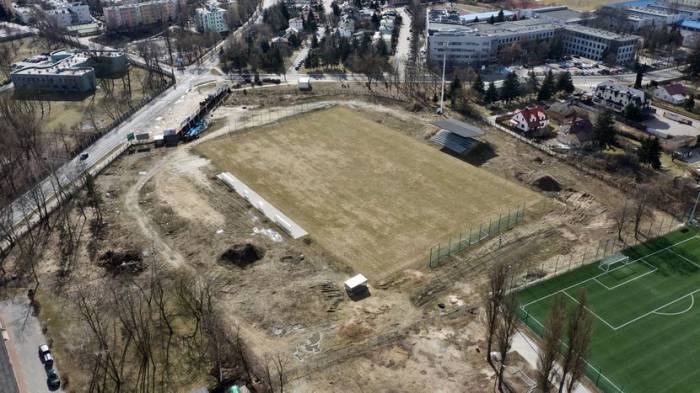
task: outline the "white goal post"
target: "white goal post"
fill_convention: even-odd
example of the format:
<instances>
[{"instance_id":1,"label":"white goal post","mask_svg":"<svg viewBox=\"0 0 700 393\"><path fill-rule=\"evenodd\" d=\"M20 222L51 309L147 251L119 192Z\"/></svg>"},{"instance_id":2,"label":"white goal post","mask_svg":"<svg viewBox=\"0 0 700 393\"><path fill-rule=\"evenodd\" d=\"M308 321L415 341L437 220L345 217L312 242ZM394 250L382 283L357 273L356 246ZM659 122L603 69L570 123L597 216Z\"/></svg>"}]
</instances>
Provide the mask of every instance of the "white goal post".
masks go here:
<instances>
[{"instance_id":1,"label":"white goal post","mask_svg":"<svg viewBox=\"0 0 700 393\"><path fill-rule=\"evenodd\" d=\"M619 264L626 264L630 262L629 256L624 255L620 253L615 254L611 255L602 259L599 264L599 268L605 271L609 271L612 266Z\"/></svg>"}]
</instances>

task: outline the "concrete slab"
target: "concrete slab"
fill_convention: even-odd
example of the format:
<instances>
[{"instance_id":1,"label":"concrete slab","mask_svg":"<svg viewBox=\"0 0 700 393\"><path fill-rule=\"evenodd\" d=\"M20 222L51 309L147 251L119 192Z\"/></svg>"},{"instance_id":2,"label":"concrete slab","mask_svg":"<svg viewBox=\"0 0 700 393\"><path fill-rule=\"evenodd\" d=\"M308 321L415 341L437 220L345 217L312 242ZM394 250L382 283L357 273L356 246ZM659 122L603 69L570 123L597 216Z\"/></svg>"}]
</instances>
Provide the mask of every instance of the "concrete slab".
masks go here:
<instances>
[{"instance_id":1,"label":"concrete slab","mask_svg":"<svg viewBox=\"0 0 700 393\"><path fill-rule=\"evenodd\" d=\"M283 213L268 202L258 194L229 172L223 172L216 176L240 195L247 200L257 209L267 216L272 221L285 231L290 236L295 239L305 236L307 232Z\"/></svg>"}]
</instances>

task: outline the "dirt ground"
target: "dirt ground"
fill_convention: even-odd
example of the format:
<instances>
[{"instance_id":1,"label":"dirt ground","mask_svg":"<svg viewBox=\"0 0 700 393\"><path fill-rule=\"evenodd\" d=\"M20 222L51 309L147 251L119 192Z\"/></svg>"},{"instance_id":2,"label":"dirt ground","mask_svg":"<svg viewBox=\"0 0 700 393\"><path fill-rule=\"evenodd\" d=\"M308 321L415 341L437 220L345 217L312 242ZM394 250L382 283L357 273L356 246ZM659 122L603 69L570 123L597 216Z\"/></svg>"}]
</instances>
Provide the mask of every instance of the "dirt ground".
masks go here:
<instances>
[{"instance_id":1,"label":"dirt ground","mask_svg":"<svg viewBox=\"0 0 700 393\"><path fill-rule=\"evenodd\" d=\"M96 178L104 197L107 231L97 242L97 250L136 250L161 259L167 269L220 273L229 277L232 283L223 300L230 326L238 326L242 337L256 356L282 354L288 378L287 392L404 392L409 391L482 392L493 388L494 374L485 361L480 291L486 270L496 261L509 261L522 273L563 256L576 255L615 235L612 214L625 200L619 191L496 130L488 130L482 147L462 159L498 180L498 184L545 201L527 210L524 223L496 239L452 257L437 269L403 269L370 285L370 297L352 300L344 293L342 283L348 276L348 265L314 234L311 242L290 239L249 204L216 179L217 167L193 150L228 132L230 123L251 118L253 113L282 114L278 107L252 105L245 109L233 102L214 111L210 128L201 140L172 149L161 149L125 155ZM45 279L39 292L43 304L41 317L54 346L63 373L70 373L73 386L78 390L91 370L80 362L82 332L70 302L70 286L60 286L55 278L56 262L49 251L40 273ZM379 144L398 139L403 145L426 144L422 127L405 127L387 131L378 128L375 119L384 118L388 129L404 122L416 125L436 120L428 111L410 112L402 105L381 104L336 98L326 102L373 114L361 123L374 130ZM72 280L106 282L115 279L85 253ZM254 245L264 256L242 267L220 257L234 245ZM468 165L425 145L415 148L439 162L452 161L457 169ZM560 191L541 191L532 181L544 172L560 183ZM205 375L183 374L177 384L183 391L204 384ZM279 138L264 128L247 132ZM474 192L466 187L452 187L467 194L458 194L456 200ZM245 144L244 134L226 138ZM284 154L298 153L299 148L292 146ZM248 160L247 164L262 171L256 162ZM268 173L263 174L277 180L279 175ZM349 160L333 154L332 159Z\"/></svg>"},{"instance_id":2,"label":"dirt ground","mask_svg":"<svg viewBox=\"0 0 700 393\"><path fill-rule=\"evenodd\" d=\"M542 199L537 194L452 157L424 143L404 135L356 110L338 107L328 110L301 115L287 121L214 140L198 146L196 151L211 159L216 167L232 173L311 234L311 238L356 271L372 279L378 279L408 267L416 268L425 261L425 256L431 246L466 228L477 226L492 217L521 205L532 206Z\"/></svg>"}]
</instances>

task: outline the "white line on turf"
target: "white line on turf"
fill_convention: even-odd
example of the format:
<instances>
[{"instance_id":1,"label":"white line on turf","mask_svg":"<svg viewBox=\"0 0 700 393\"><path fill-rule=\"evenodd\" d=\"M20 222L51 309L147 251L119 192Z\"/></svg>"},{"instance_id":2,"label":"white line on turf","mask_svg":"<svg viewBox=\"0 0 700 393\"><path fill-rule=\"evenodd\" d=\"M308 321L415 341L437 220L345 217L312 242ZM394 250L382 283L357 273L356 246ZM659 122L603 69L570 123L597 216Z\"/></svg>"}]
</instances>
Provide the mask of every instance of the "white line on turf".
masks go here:
<instances>
[{"instance_id":1,"label":"white line on turf","mask_svg":"<svg viewBox=\"0 0 700 393\"><path fill-rule=\"evenodd\" d=\"M691 260L687 258L681 254L672 249L670 251L679 257L695 266L700 268L700 265L697 264Z\"/></svg>"},{"instance_id":2,"label":"white line on turf","mask_svg":"<svg viewBox=\"0 0 700 393\"><path fill-rule=\"evenodd\" d=\"M678 312L672 313L668 313L656 311L654 311L655 314L665 316L674 316L679 315L685 313L689 311L693 308L694 304L694 296L695 295L692 294L684 296L683 298L690 296L691 300L691 303L689 307L688 307L684 310ZM680 300L680 297L679 299L676 300Z\"/></svg>"},{"instance_id":3,"label":"white line on turf","mask_svg":"<svg viewBox=\"0 0 700 393\"><path fill-rule=\"evenodd\" d=\"M615 327L613 326L604 319L598 315L596 313L586 306L583 306L586 310L597 318L602 322L615 331ZM568 293L569 292L564 291L563 293L571 299L578 304L580 304L575 298Z\"/></svg>"},{"instance_id":4,"label":"white line on turf","mask_svg":"<svg viewBox=\"0 0 700 393\"><path fill-rule=\"evenodd\" d=\"M655 313L659 310L676 302L690 295L691 296L700 291L700 289L698 289L669 302L653 310L635 318L625 323L614 328L613 330L618 330L645 317Z\"/></svg>"},{"instance_id":5,"label":"white line on turf","mask_svg":"<svg viewBox=\"0 0 700 393\"><path fill-rule=\"evenodd\" d=\"M608 290L613 290L619 287L641 278L649 274L651 274L657 271L658 269L652 265L648 264L649 263L643 262L652 268L652 270L648 271L645 273L625 281L616 285L610 287L602 282L596 278L595 279L596 282L607 289Z\"/></svg>"},{"instance_id":6,"label":"white line on turf","mask_svg":"<svg viewBox=\"0 0 700 393\"><path fill-rule=\"evenodd\" d=\"M579 282L570 286L544 296L540 298L534 300L522 306L523 308L555 295L560 292L573 288L580 285L616 270L623 267L628 265L623 265L616 268ZM636 262L643 259L648 257L665 251L673 247L687 242L696 239L700 239L700 236L696 235L694 236L669 246L663 249L658 250L652 253L646 255L630 263Z\"/></svg>"}]
</instances>

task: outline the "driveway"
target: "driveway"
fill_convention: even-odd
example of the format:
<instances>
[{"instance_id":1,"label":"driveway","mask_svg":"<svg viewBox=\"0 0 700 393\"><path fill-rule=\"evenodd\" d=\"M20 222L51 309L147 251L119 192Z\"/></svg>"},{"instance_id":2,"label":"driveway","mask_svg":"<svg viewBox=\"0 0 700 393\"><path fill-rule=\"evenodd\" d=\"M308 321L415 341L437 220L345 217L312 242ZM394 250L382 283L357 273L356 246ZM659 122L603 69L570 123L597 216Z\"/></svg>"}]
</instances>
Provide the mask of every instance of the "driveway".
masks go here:
<instances>
[{"instance_id":1,"label":"driveway","mask_svg":"<svg viewBox=\"0 0 700 393\"><path fill-rule=\"evenodd\" d=\"M9 357L12 363L17 384L21 393L50 393L46 381L46 373L38 355L38 346L47 342L42 332L39 321L36 317L32 316L28 298L24 296L20 296L0 303L0 316L5 324L11 338L6 344ZM56 365L60 367L60 359L56 359Z\"/></svg>"}]
</instances>

